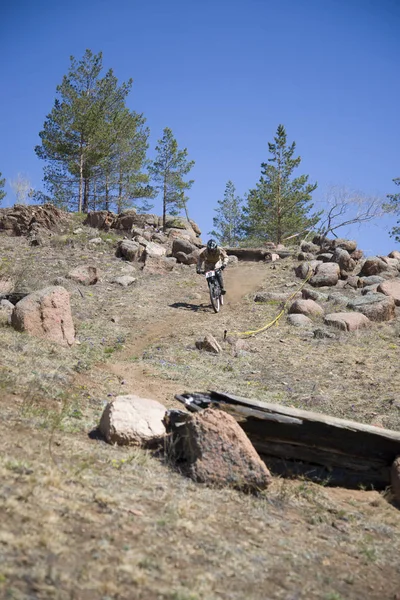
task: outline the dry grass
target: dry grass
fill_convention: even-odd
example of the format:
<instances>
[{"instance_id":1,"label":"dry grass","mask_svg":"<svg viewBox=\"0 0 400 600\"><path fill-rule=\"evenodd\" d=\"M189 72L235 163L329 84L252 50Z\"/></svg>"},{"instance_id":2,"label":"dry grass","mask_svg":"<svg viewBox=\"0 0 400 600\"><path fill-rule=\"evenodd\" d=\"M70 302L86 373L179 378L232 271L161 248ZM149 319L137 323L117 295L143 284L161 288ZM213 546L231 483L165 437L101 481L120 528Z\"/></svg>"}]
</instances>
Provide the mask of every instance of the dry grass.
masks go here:
<instances>
[{"instance_id":1,"label":"dry grass","mask_svg":"<svg viewBox=\"0 0 400 600\"><path fill-rule=\"evenodd\" d=\"M5 323L1 325L0 391L2 435L0 441L0 598L139 600L286 599L395 598L400 580L399 566L400 514L383 494L327 488L302 480L275 479L271 489L257 497L247 497L231 490L218 490L197 485L172 472L161 459L144 450L114 447L89 437L109 396L136 391L174 406L174 393L214 388L370 422L380 419L384 426L400 429L400 383L398 370L399 322L374 326L371 331L357 335L338 334L335 339L315 339L309 332L288 327L285 320L262 336L249 339L249 348L233 356L230 345L223 341L224 330L246 330L269 321L277 312L277 304L258 305L242 295L257 287L291 293L292 263L284 262L275 269L265 265L245 265L227 272L228 303L217 316L209 308L204 279L185 267L168 276L143 276L138 270L134 286L122 289L110 281L128 267L113 256L112 242L91 246L87 240L100 235L86 228L78 237L71 232L80 223L72 222L65 239L52 239L49 247L30 248L24 239L0 237L2 272L17 278L20 290L40 289L82 262L97 265L102 271L101 282L92 287L78 287L67 279L62 283L69 289L79 345L67 350L16 332ZM215 356L197 351L195 340L212 332L223 345L223 354Z\"/></svg>"}]
</instances>

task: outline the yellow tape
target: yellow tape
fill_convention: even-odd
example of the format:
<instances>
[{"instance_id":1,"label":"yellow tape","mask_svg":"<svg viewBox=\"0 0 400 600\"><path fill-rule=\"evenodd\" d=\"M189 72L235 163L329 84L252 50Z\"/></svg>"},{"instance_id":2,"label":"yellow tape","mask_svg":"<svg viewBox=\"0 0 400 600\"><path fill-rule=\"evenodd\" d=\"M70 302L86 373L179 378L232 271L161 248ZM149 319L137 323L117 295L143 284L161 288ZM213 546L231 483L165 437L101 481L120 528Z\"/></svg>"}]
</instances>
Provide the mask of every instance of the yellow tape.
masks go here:
<instances>
[{"instance_id":1,"label":"yellow tape","mask_svg":"<svg viewBox=\"0 0 400 600\"><path fill-rule=\"evenodd\" d=\"M290 296L286 301L282 309L279 313L273 320L262 327L258 329L242 332L229 332L225 331L224 338L228 335L231 335L239 337L245 337L254 336L268 329L275 324L278 326L279 324L279 320L285 312L287 307L289 303L294 297L304 286L309 280L313 274L313 270L309 267L306 277L298 288Z\"/></svg>"}]
</instances>

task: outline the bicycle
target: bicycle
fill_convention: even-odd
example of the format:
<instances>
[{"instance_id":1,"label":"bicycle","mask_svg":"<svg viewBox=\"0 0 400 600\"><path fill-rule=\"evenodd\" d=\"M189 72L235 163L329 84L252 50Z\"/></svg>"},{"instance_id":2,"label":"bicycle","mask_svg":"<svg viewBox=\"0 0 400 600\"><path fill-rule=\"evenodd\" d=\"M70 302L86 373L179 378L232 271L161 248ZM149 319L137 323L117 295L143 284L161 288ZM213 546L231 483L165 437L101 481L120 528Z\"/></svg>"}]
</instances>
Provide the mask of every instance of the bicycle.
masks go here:
<instances>
[{"instance_id":1,"label":"bicycle","mask_svg":"<svg viewBox=\"0 0 400 600\"><path fill-rule=\"evenodd\" d=\"M213 270L205 271L199 273L205 275L208 284L210 296L211 303L215 313L219 312L220 308L224 303L220 285L217 275L221 270L221 268Z\"/></svg>"}]
</instances>

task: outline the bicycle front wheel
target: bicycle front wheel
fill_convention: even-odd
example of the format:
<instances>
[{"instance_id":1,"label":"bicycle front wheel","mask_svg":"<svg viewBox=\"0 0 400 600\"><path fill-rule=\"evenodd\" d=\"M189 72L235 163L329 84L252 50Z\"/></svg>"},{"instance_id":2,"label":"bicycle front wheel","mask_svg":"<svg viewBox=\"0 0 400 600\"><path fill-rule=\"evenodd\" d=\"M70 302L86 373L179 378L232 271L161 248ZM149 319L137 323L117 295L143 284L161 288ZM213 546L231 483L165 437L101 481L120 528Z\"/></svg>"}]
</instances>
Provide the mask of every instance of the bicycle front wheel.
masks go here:
<instances>
[{"instance_id":1,"label":"bicycle front wheel","mask_svg":"<svg viewBox=\"0 0 400 600\"><path fill-rule=\"evenodd\" d=\"M220 297L218 291L217 286L211 285L209 287L211 303L215 313L218 313L220 309Z\"/></svg>"}]
</instances>

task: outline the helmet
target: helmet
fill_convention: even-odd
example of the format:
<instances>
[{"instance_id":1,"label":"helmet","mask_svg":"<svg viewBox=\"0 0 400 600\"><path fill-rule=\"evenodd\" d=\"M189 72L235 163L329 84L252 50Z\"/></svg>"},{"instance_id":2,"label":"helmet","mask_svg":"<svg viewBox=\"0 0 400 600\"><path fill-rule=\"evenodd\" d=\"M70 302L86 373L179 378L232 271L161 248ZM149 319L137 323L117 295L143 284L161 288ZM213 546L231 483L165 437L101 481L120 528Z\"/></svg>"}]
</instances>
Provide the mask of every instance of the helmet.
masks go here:
<instances>
[{"instance_id":1,"label":"helmet","mask_svg":"<svg viewBox=\"0 0 400 600\"><path fill-rule=\"evenodd\" d=\"M207 243L207 249L212 252L215 252L217 248L217 246L216 242L212 239L210 239Z\"/></svg>"}]
</instances>

